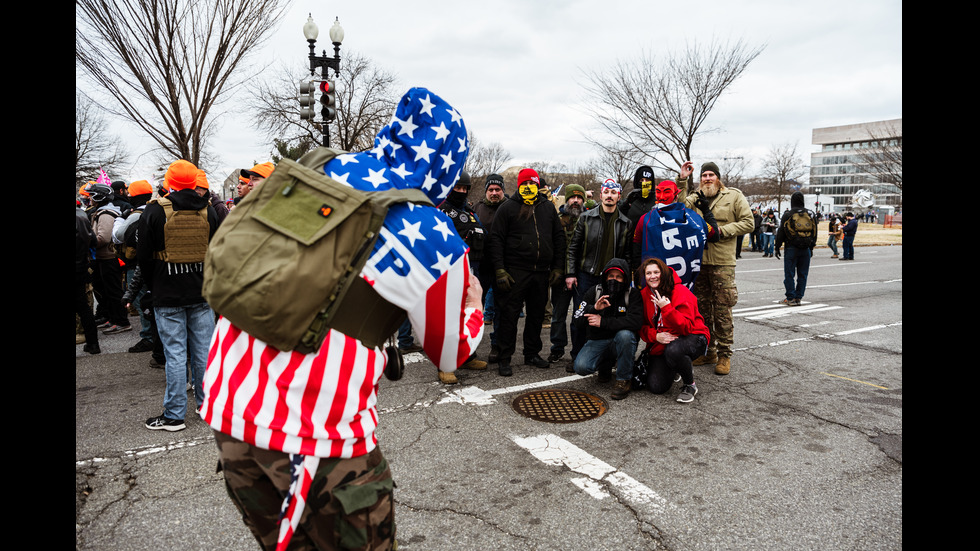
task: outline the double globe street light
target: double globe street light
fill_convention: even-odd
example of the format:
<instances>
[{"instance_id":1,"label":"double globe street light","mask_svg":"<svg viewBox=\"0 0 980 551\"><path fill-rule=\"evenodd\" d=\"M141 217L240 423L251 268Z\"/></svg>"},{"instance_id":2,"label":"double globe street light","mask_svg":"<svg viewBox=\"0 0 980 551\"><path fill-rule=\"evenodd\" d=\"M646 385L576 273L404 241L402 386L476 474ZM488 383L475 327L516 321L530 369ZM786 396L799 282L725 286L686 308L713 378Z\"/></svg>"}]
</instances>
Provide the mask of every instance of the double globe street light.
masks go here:
<instances>
[{"instance_id":1,"label":"double globe street light","mask_svg":"<svg viewBox=\"0 0 980 551\"><path fill-rule=\"evenodd\" d=\"M334 53L333 57L328 57L324 49L322 56L315 56L315 44L320 30L310 15L303 28L304 35L309 44L309 56L311 76L315 77L317 68L321 69L321 80L300 83L300 119L314 121L315 117L313 93L318 89L321 93L319 100L322 106L320 111L322 119L323 146L329 147L329 122L336 119L336 79L339 75L340 61L339 50L344 37L344 31L339 22L339 16L329 30L330 39L334 47ZM335 79L329 78L329 69L334 69Z\"/></svg>"}]
</instances>

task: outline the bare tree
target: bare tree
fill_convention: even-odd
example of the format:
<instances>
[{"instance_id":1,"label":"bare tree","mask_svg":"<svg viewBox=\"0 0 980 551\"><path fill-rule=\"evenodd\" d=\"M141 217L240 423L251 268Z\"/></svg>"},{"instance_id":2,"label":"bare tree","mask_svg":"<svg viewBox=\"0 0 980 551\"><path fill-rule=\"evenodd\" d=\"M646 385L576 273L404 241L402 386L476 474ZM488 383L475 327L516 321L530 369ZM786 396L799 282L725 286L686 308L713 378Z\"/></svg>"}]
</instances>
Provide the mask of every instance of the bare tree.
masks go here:
<instances>
[{"instance_id":1,"label":"bare tree","mask_svg":"<svg viewBox=\"0 0 980 551\"><path fill-rule=\"evenodd\" d=\"M329 125L331 147L347 151L362 151L371 149L377 132L390 121L398 102L397 79L392 73L375 65L372 60L352 50L347 50L342 59L336 85L337 117ZM301 154L321 144L323 135L321 121L301 120L298 92L300 82L311 79L308 66L288 67L282 64L269 78L257 79L249 88L249 106L254 114L255 128L265 133L281 152L280 143Z\"/></svg>"},{"instance_id":2,"label":"bare tree","mask_svg":"<svg viewBox=\"0 0 980 551\"><path fill-rule=\"evenodd\" d=\"M648 163L633 158L631 148L622 144L608 145L598 146L599 154L588 163L590 171L596 174L600 179L612 178L623 185L631 184L633 175L638 167Z\"/></svg>"},{"instance_id":3,"label":"bare tree","mask_svg":"<svg viewBox=\"0 0 980 551\"><path fill-rule=\"evenodd\" d=\"M466 171L474 182L484 181L487 176L498 173L504 168L504 164L512 159L512 154L498 142L484 143L476 137L475 133L468 131L469 154L466 164Z\"/></svg>"},{"instance_id":4,"label":"bare tree","mask_svg":"<svg viewBox=\"0 0 980 551\"><path fill-rule=\"evenodd\" d=\"M109 173L119 172L121 164L126 162L128 156L118 137L108 133L108 124L103 114L93 102L83 94L76 90L76 171L75 192L87 181L98 178L100 168Z\"/></svg>"},{"instance_id":5,"label":"bare tree","mask_svg":"<svg viewBox=\"0 0 980 551\"><path fill-rule=\"evenodd\" d=\"M902 187L902 129L899 121L898 125L891 123L879 128L868 131L870 147L860 150L859 165L870 175L877 178L880 183L895 185L900 191Z\"/></svg>"},{"instance_id":6,"label":"bare tree","mask_svg":"<svg viewBox=\"0 0 980 551\"><path fill-rule=\"evenodd\" d=\"M723 181L726 186L742 189L748 179L746 174L748 162L744 156L738 155L728 152L726 152L722 159L723 165L720 169L723 173Z\"/></svg>"},{"instance_id":7,"label":"bare tree","mask_svg":"<svg viewBox=\"0 0 980 551\"><path fill-rule=\"evenodd\" d=\"M199 164L209 136L214 130L215 107L226 94L234 91L238 83L254 73L238 70L246 56L265 40L283 13L288 0L201 0L190 2L183 0L76 0L76 60L96 89L104 91L112 108L107 110L132 122L155 141L166 155Z\"/></svg>"},{"instance_id":8,"label":"bare tree","mask_svg":"<svg viewBox=\"0 0 980 551\"><path fill-rule=\"evenodd\" d=\"M658 60L649 52L641 54L638 58L618 61L608 69L587 72L584 87L589 101L587 110L607 137L586 139L603 149L609 137L623 143L629 154L640 159L653 158L652 166L677 173L683 162L691 159L691 149L697 134L718 130L704 125L717 100L744 72L748 66L766 47L751 48L741 41L730 44L712 42L706 46L697 44L687 45L682 52L668 54L666 59ZM658 158L665 155L670 162L665 164Z\"/></svg>"},{"instance_id":9,"label":"bare tree","mask_svg":"<svg viewBox=\"0 0 980 551\"><path fill-rule=\"evenodd\" d=\"M780 145L773 145L763 163L762 175L769 183L770 196L777 201L777 211L782 212L781 202L791 187L798 184L797 180L806 175L805 163L798 153L796 143L787 143Z\"/></svg>"}]
</instances>

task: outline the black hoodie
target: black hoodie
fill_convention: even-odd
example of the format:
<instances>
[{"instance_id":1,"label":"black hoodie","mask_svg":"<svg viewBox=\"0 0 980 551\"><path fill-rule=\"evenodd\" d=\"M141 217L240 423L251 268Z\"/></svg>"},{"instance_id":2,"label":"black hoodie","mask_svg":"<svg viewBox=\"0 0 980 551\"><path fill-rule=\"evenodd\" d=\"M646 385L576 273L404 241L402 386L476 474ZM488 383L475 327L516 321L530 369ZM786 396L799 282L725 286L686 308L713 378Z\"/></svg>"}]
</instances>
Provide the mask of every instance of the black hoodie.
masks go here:
<instances>
[{"instance_id":1,"label":"black hoodie","mask_svg":"<svg viewBox=\"0 0 980 551\"><path fill-rule=\"evenodd\" d=\"M601 340L614 338L617 333L622 330L627 330L638 333L642 325L644 313L643 300L639 289L631 286L631 278L628 264L625 259L614 258L608 262L602 273L604 282L587 290L582 302L578 306L574 314L573 323L579 323L581 328L586 329L587 340ZM618 296L609 296L610 306L600 310L595 310L595 302L604 294L609 294L603 287L607 272L611 269L619 269L624 273L624 279L625 291ZM602 318L599 327L594 327L588 324L585 314L599 314Z\"/></svg>"},{"instance_id":2,"label":"black hoodie","mask_svg":"<svg viewBox=\"0 0 980 551\"><path fill-rule=\"evenodd\" d=\"M154 202L147 205L139 221L139 236L137 256L141 271L152 294L154 306L188 306L205 302L201 293L203 284L203 263L175 265L153 257L154 253L165 249L164 226L166 222L166 216L163 207ZM207 209L210 228L209 241L213 236L219 224L216 212L210 205L207 197L201 197L191 188L170 193L167 197L172 202L174 211Z\"/></svg>"}]
</instances>

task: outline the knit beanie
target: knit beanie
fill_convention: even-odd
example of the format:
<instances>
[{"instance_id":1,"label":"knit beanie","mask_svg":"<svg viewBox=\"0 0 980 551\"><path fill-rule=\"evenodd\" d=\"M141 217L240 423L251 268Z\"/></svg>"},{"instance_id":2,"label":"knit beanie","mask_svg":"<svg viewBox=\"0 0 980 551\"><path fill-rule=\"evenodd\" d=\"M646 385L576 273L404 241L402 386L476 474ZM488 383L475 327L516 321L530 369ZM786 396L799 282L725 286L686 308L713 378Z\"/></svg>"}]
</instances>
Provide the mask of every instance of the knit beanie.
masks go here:
<instances>
[{"instance_id":1,"label":"knit beanie","mask_svg":"<svg viewBox=\"0 0 980 551\"><path fill-rule=\"evenodd\" d=\"M718 167L715 163L711 162L707 162L702 165L700 174L702 174L707 171L711 171L721 180L721 173Z\"/></svg>"},{"instance_id":2,"label":"knit beanie","mask_svg":"<svg viewBox=\"0 0 980 551\"><path fill-rule=\"evenodd\" d=\"M198 170L196 166L188 161L182 159L174 162L169 166L164 178L171 191L176 191L184 189L192 189L196 186Z\"/></svg>"},{"instance_id":3,"label":"knit beanie","mask_svg":"<svg viewBox=\"0 0 980 551\"><path fill-rule=\"evenodd\" d=\"M524 168L519 172L518 181L518 185L519 185L528 180L533 181L536 185L540 185L540 179L537 172L533 169L529 168Z\"/></svg>"},{"instance_id":4,"label":"knit beanie","mask_svg":"<svg viewBox=\"0 0 980 551\"><path fill-rule=\"evenodd\" d=\"M492 174L487 176L485 184L485 189L492 185L498 185L504 191L504 181L501 175L496 174Z\"/></svg>"},{"instance_id":5,"label":"knit beanie","mask_svg":"<svg viewBox=\"0 0 980 551\"><path fill-rule=\"evenodd\" d=\"M209 189L209 185L206 176L205 172L203 170L199 170L197 175L195 187L201 187L199 188Z\"/></svg>"},{"instance_id":6,"label":"knit beanie","mask_svg":"<svg viewBox=\"0 0 980 551\"><path fill-rule=\"evenodd\" d=\"M570 184L565 187L565 193L566 201L570 198L574 196L578 196L585 200L586 196L585 190L583 186L576 184Z\"/></svg>"},{"instance_id":7,"label":"knit beanie","mask_svg":"<svg viewBox=\"0 0 980 551\"><path fill-rule=\"evenodd\" d=\"M128 188L128 192L130 196L136 196L149 194L153 194L153 188L147 180L140 180L131 183Z\"/></svg>"}]
</instances>

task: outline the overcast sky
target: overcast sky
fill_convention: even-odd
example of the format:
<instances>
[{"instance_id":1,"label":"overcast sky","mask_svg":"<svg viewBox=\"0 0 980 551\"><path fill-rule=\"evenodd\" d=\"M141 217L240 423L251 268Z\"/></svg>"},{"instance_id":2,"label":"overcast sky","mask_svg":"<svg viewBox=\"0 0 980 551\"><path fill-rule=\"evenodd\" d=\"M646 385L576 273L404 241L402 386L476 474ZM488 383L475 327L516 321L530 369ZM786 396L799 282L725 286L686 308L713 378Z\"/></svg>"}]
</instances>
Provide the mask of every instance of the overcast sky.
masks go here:
<instances>
[{"instance_id":1,"label":"overcast sky","mask_svg":"<svg viewBox=\"0 0 980 551\"><path fill-rule=\"evenodd\" d=\"M685 44L743 40L749 48L767 46L717 104L704 126L722 130L696 138L694 164L740 154L751 162L747 175L751 175L773 144L795 143L808 164L812 128L902 118L902 2L894 0L824 0L820 2L793 2L786 0L690 0L686 2L642 0L489 0L477 1L441 0L346 2L295 0L264 48L252 60L256 67L271 60L294 58L304 64L309 51L301 30L310 12L320 28L317 54L326 49L332 54L328 31L337 16L346 33L340 53L350 47L396 75L403 90L421 85L443 97L461 113L468 127L483 143L498 142L513 155L511 165L542 161L576 166L597 154L581 137L595 125L582 109L584 72L634 57L643 50L659 55L683 48ZM251 128L248 118L227 113L219 120L222 128L214 148L220 159L218 173L270 159L271 147ZM133 160L142 152L134 142L129 149ZM137 165L130 178L145 178Z\"/></svg>"}]
</instances>

